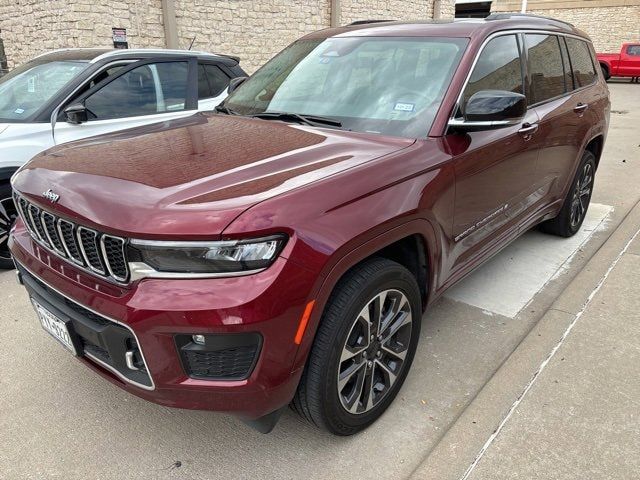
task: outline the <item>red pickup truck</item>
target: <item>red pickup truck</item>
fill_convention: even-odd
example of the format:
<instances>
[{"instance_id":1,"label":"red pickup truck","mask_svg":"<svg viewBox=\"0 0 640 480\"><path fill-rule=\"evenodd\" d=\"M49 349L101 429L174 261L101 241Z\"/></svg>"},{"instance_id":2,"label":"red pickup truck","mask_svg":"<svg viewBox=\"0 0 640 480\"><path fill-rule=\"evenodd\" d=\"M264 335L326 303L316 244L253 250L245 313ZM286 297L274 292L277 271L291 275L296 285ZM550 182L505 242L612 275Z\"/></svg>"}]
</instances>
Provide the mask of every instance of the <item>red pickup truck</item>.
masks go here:
<instances>
[{"instance_id":1,"label":"red pickup truck","mask_svg":"<svg viewBox=\"0 0 640 480\"><path fill-rule=\"evenodd\" d=\"M620 77L632 77L632 81L638 81L640 78L640 43L623 43L620 53L612 54L604 54L598 53L597 57L603 73L606 80L613 76Z\"/></svg>"}]
</instances>

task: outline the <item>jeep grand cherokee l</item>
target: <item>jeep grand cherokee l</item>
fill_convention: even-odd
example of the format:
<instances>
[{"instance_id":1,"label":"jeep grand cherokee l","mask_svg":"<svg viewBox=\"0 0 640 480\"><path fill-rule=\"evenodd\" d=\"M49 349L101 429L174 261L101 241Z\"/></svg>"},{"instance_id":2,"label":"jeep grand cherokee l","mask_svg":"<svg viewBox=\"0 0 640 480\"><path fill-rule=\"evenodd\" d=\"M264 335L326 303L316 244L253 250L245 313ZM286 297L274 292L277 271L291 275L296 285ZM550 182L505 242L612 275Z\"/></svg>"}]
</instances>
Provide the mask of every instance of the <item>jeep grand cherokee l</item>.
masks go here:
<instances>
[{"instance_id":1,"label":"jeep grand cherokee l","mask_svg":"<svg viewBox=\"0 0 640 480\"><path fill-rule=\"evenodd\" d=\"M205 114L55 148L34 158L13 180L21 218L13 232L11 246L17 268L44 328L96 372L135 395L166 406L232 412L266 432L289 403L311 423L340 435L353 434L375 421L392 402L408 373L417 346L423 310L454 283L532 226L566 237L575 234L585 217L608 125L610 102L587 35L567 24L549 19L502 15L466 22L364 23L310 34L285 49L230 95L215 114Z\"/></svg>"}]
</instances>

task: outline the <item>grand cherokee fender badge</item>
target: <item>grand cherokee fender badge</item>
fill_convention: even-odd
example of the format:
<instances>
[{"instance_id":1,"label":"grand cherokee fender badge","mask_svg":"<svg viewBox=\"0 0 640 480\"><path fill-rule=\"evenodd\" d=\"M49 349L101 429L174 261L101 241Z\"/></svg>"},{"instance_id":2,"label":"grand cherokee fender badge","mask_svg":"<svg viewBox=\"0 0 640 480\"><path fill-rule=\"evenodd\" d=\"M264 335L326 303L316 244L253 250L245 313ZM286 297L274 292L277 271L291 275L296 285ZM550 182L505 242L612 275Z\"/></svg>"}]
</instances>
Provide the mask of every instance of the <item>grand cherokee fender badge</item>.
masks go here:
<instances>
[{"instance_id":1,"label":"grand cherokee fender badge","mask_svg":"<svg viewBox=\"0 0 640 480\"><path fill-rule=\"evenodd\" d=\"M53 191L52 189L49 189L43 193L43 198L48 199L51 203L55 203L59 200L60 196L54 192Z\"/></svg>"}]
</instances>

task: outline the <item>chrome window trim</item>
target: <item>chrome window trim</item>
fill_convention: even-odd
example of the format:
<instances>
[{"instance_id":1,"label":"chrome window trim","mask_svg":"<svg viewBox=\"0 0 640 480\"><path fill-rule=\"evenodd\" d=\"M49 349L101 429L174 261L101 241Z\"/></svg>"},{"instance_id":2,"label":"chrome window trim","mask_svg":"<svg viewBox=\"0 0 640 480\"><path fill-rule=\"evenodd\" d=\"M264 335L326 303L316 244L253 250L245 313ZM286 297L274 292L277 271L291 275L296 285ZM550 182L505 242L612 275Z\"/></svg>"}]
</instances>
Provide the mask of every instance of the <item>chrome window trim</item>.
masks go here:
<instances>
[{"instance_id":1,"label":"chrome window trim","mask_svg":"<svg viewBox=\"0 0 640 480\"><path fill-rule=\"evenodd\" d=\"M90 270L102 276L106 276L106 270L100 270L94 267L90 262L82 241L81 234L82 231L87 231L93 234L93 240L95 244L95 248L99 251L99 246L97 240L98 232L92 229L82 226L78 226L76 230L76 237L78 241L81 253L86 264ZM102 259L100 259L100 263L103 264Z\"/></svg>"},{"instance_id":2,"label":"chrome window trim","mask_svg":"<svg viewBox=\"0 0 640 480\"><path fill-rule=\"evenodd\" d=\"M83 354L100 364L124 381L143 389L151 391L155 389L155 383L147 362L144 355L141 343L133 329L128 325L101 313L71 298L46 282L32 272L29 268L25 267L22 263L18 262L15 259L13 260L33 276L49 288L68 300L93 313L125 328L130 331L135 339L148 374L152 386L150 386L139 383L129 379L123 375L113 367L96 358L90 354Z\"/></svg>"},{"instance_id":3,"label":"chrome window trim","mask_svg":"<svg viewBox=\"0 0 640 480\"><path fill-rule=\"evenodd\" d=\"M456 101L450 114L447 126L456 126L450 122L456 119L455 113L460 108L463 95L476 66L480 56L483 52L489 42L495 38L508 35L528 34L541 34L561 36L572 38L583 41L588 44L592 44L592 40L574 34L563 32L559 32L541 29L515 29L511 30L504 30L495 32L484 39L477 52L473 62L466 76ZM536 107L544 104L570 95L581 90L591 87L597 83L597 79L592 84L572 90L554 98L546 100L537 104L527 105L527 109Z\"/></svg>"}]
</instances>

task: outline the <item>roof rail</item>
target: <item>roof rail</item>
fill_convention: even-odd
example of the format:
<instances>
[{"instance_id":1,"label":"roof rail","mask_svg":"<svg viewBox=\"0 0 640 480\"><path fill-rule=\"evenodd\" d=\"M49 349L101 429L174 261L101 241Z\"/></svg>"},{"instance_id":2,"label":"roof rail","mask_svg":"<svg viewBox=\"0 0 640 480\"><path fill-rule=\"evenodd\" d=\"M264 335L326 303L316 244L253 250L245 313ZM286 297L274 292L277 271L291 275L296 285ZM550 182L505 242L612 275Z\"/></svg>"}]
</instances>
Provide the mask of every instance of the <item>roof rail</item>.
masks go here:
<instances>
[{"instance_id":1,"label":"roof rail","mask_svg":"<svg viewBox=\"0 0 640 480\"><path fill-rule=\"evenodd\" d=\"M352 26L370 24L388 22L396 21L395 20L387 19L370 19L368 20L358 20L350 23L346 26Z\"/></svg>"},{"instance_id":2,"label":"roof rail","mask_svg":"<svg viewBox=\"0 0 640 480\"><path fill-rule=\"evenodd\" d=\"M523 13L492 13L484 19L488 21L503 20L510 19L520 17L541 19L554 21L565 24L572 27L576 27L574 25L566 21L561 20L551 17L544 16L540 15Z\"/></svg>"}]
</instances>

